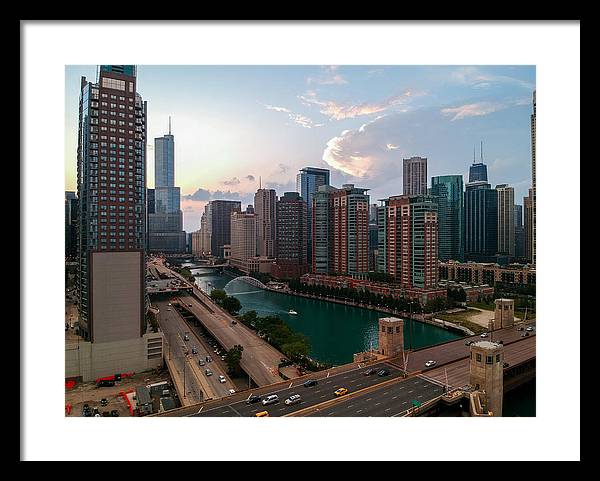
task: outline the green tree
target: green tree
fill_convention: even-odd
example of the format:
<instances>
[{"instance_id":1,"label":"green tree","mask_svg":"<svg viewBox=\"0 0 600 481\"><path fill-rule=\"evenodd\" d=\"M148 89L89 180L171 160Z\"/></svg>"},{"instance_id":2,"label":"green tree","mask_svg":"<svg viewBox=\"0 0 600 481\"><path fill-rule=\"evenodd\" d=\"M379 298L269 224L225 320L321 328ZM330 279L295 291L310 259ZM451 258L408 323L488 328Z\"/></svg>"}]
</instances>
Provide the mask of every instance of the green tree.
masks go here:
<instances>
[{"instance_id":1,"label":"green tree","mask_svg":"<svg viewBox=\"0 0 600 481\"><path fill-rule=\"evenodd\" d=\"M232 315L236 315L242 307L240 301L236 298L232 296L226 296L221 302L221 306Z\"/></svg>"},{"instance_id":2,"label":"green tree","mask_svg":"<svg viewBox=\"0 0 600 481\"><path fill-rule=\"evenodd\" d=\"M241 370L240 368L240 364L242 357L242 351L244 350L243 346L239 345L235 345L225 354L225 361L231 374L239 374Z\"/></svg>"},{"instance_id":3,"label":"green tree","mask_svg":"<svg viewBox=\"0 0 600 481\"><path fill-rule=\"evenodd\" d=\"M217 304L221 305L223 301L227 298L227 295L225 291L221 289L213 289L210 294L211 299L213 299Z\"/></svg>"}]
</instances>

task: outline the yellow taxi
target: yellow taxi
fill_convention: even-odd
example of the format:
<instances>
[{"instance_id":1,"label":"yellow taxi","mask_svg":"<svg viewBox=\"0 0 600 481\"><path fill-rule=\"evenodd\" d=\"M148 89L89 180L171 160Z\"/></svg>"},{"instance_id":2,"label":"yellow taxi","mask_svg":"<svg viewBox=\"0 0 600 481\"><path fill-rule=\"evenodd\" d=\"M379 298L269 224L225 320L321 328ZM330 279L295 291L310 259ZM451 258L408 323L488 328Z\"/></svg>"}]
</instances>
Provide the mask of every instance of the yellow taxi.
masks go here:
<instances>
[{"instance_id":1,"label":"yellow taxi","mask_svg":"<svg viewBox=\"0 0 600 481\"><path fill-rule=\"evenodd\" d=\"M342 388L337 389L334 393L334 395L338 397L341 396L342 396L348 393L348 389L342 387Z\"/></svg>"},{"instance_id":2,"label":"yellow taxi","mask_svg":"<svg viewBox=\"0 0 600 481\"><path fill-rule=\"evenodd\" d=\"M257 412L255 415L255 417L268 417L269 415L268 411L260 411L262 412Z\"/></svg>"}]
</instances>

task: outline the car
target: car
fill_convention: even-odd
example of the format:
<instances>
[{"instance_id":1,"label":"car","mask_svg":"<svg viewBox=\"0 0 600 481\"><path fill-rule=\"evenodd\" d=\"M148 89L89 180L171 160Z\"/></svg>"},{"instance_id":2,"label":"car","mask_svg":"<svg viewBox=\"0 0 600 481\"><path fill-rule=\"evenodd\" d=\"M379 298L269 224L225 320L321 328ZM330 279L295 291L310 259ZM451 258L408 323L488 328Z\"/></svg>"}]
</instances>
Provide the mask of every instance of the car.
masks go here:
<instances>
[{"instance_id":1,"label":"car","mask_svg":"<svg viewBox=\"0 0 600 481\"><path fill-rule=\"evenodd\" d=\"M437 362L434 360L428 360L425 364L426 367L431 367L435 365L436 365Z\"/></svg>"},{"instance_id":2,"label":"car","mask_svg":"<svg viewBox=\"0 0 600 481\"><path fill-rule=\"evenodd\" d=\"M488 337L488 333L485 332L480 335L481 338L484 338Z\"/></svg>"},{"instance_id":3,"label":"car","mask_svg":"<svg viewBox=\"0 0 600 481\"><path fill-rule=\"evenodd\" d=\"M508 362L503 362L503 368L508 368L510 365Z\"/></svg>"},{"instance_id":4,"label":"car","mask_svg":"<svg viewBox=\"0 0 600 481\"><path fill-rule=\"evenodd\" d=\"M527 337L531 334L529 332L524 332L524 337Z\"/></svg>"},{"instance_id":5,"label":"car","mask_svg":"<svg viewBox=\"0 0 600 481\"><path fill-rule=\"evenodd\" d=\"M390 371L389 370L384 368L377 372L377 375L380 377L388 376L390 373Z\"/></svg>"},{"instance_id":6,"label":"car","mask_svg":"<svg viewBox=\"0 0 600 481\"><path fill-rule=\"evenodd\" d=\"M207 362L209 362L209 363L213 361L212 357L211 356L207 356Z\"/></svg>"},{"instance_id":7,"label":"car","mask_svg":"<svg viewBox=\"0 0 600 481\"><path fill-rule=\"evenodd\" d=\"M98 413L93 416L95 417L102 417L100 413Z\"/></svg>"},{"instance_id":8,"label":"car","mask_svg":"<svg viewBox=\"0 0 600 481\"><path fill-rule=\"evenodd\" d=\"M218 354L219 353L219 349L215 348L213 352Z\"/></svg>"},{"instance_id":9,"label":"car","mask_svg":"<svg viewBox=\"0 0 600 481\"><path fill-rule=\"evenodd\" d=\"M100 402L101 406L106 406L108 404L108 400L106 398L102 398Z\"/></svg>"},{"instance_id":10,"label":"car","mask_svg":"<svg viewBox=\"0 0 600 481\"><path fill-rule=\"evenodd\" d=\"M528 326L525 330L529 332L533 331L535 329L531 326Z\"/></svg>"},{"instance_id":11,"label":"car","mask_svg":"<svg viewBox=\"0 0 600 481\"><path fill-rule=\"evenodd\" d=\"M246 404L253 404L260 401L261 399L261 397L257 395L250 395L246 400Z\"/></svg>"},{"instance_id":12,"label":"car","mask_svg":"<svg viewBox=\"0 0 600 481\"><path fill-rule=\"evenodd\" d=\"M118 417L119 415L117 410L115 409L116 410L111 410L110 414L112 418L113 417Z\"/></svg>"},{"instance_id":13,"label":"car","mask_svg":"<svg viewBox=\"0 0 600 481\"><path fill-rule=\"evenodd\" d=\"M297 394L294 394L292 395L284 401L286 405L293 405L298 403L301 402L301 396Z\"/></svg>"},{"instance_id":14,"label":"car","mask_svg":"<svg viewBox=\"0 0 600 481\"><path fill-rule=\"evenodd\" d=\"M222 355L221 358L222 361L225 361L226 357L225 355Z\"/></svg>"},{"instance_id":15,"label":"car","mask_svg":"<svg viewBox=\"0 0 600 481\"><path fill-rule=\"evenodd\" d=\"M466 346L469 346L475 342L476 341L471 340L467 340L465 343Z\"/></svg>"},{"instance_id":16,"label":"car","mask_svg":"<svg viewBox=\"0 0 600 481\"><path fill-rule=\"evenodd\" d=\"M188 307L192 307L192 304L190 303L189 302Z\"/></svg>"},{"instance_id":17,"label":"car","mask_svg":"<svg viewBox=\"0 0 600 481\"><path fill-rule=\"evenodd\" d=\"M184 341L189 341L189 337L186 333L186 335L184 335Z\"/></svg>"},{"instance_id":18,"label":"car","mask_svg":"<svg viewBox=\"0 0 600 481\"><path fill-rule=\"evenodd\" d=\"M503 339L502 341L501 339L499 342L498 340L498 344L499 344L503 345L504 343Z\"/></svg>"},{"instance_id":19,"label":"car","mask_svg":"<svg viewBox=\"0 0 600 481\"><path fill-rule=\"evenodd\" d=\"M237 323L237 321L233 320L231 322L232 325L236 325Z\"/></svg>"},{"instance_id":20,"label":"car","mask_svg":"<svg viewBox=\"0 0 600 481\"><path fill-rule=\"evenodd\" d=\"M212 374L213 374L211 370L207 369L205 371L205 375L208 376L212 376Z\"/></svg>"},{"instance_id":21,"label":"car","mask_svg":"<svg viewBox=\"0 0 600 481\"><path fill-rule=\"evenodd\" d=\"M318 381L315 379L310 379L306 381L303 384L304 387L310 387L314 386L318 384Z\"/></svg>"},{"instance_id":22,"label":"car","mask_svg":"<svg viewBox=\"0 0 600 481\"><path fill-rule=\"evenodd\" d=\"M197 347L192 347L192 351L191 349L192 354L197 354L198 352L196 348Z\"/></svg>"},{"instance_id":23,"label":"car","mask_svg":"<svg viewBox=\"0 0 600 481\"><path fill-rule=\"evenodd\" d=\"M255 417L269 417L268 411L260 411L262 412L257 412L255 415Z\"/></svg>"},{"instance_id":24,"label":"car","mask_svg":"<svg viewBox=\"0 0 600 481\"><path fill-rule=\"evenodd\" d=\"M378 371L376 369L372 368L371 368L362 373L364 374L362 375L369 376L374 374Z\"/></svg>"},{"instance_id":25,"label":"car","mask_svg":"<svg viewBox=\"0 0 600 481\"><path fill-rule=\"evenodd\" d=\"M344 395L348 393L348 389L342 387L342 388L337 389L334 393L335 396L339 397Z\"/></svg>"},{"instance_id":26,"label":"car","mask_svg":"<svg viewBox=\"0 0 600 481\"><path fill-rule=\"evenodd\" d=\"M261 402L263 406L279 402L279 398L278 395L274 394L273 395L269 395L262 400Z\"/></svg>"},{"instance_id":27,"label":"car","mask_svg":"<svg viewBox=\"0 0 600 481\"><path fill-rule=\"evenodd\" d=\"M199 366L204 366L206 364L204 360L200 359L199 362Z\"/></svg>"},{"instance_id":28,"label":"car","mask_svg":"<svg viewBox=\"0 0 600 481\"><path fill-rule=\"evenodd\" d=\"M94 415L98 415L100 414L99 411L98 407L94 406L96 407L93 407L92 411Z\"/></svg>"},{"instance_id":29,"label":"car","mask_svg":"<svg viewBox=\"0 0 600 481\"><path fill-rule=\"evenodd\" d=\"M172 306L172 304L170 303L167 304L170 306Z\"/></svg>"},{"instance_id":30,"label":"car","mask_svg":"<svg viewBox=\"0 0 600 481\"><path fill-rule=\"evenodd\" d=\"M83 408L82 415L85 417L91 417L92 415L91 410L88 408Z\"/></svg>"},{"instance_id":31,"label":"car","mask_svg":"<svg viewBox=\"0 0 600 481\"><path fill-rule=\"evenodd\" d=\"M229 394L233 395L231 394L235 394L236 391L233 389L229 389L228 393L229 391Z\"/></svg>"},{"instance_id":32,"label":"car","mask_svg":"<svg viewBox=\"0 0 600 481\"><path fill-rule=\"evenodd\" d=\"M168 311L171 311L171 309L169 308L165 309Z\"/></svg>"},{"instance_id":33,"label":"car","mask_svg":"<svg viewBox=\"0 0 600 481\"><path fill-rule=\"evenodd\" d=\"M523 331L524 330L523 326L519 326L517 329L517 331Z\"/></svg>"},{"instance_id":34,"label":"car","mask_svg":"<svg viewBox=\"0 0 600 481\"><path fill-rule=\"evenodd\" d=\"M219 375L219 381L220 383L224 383L226 382L226 378L222 375Z\"/></svg>"}]
</instances>

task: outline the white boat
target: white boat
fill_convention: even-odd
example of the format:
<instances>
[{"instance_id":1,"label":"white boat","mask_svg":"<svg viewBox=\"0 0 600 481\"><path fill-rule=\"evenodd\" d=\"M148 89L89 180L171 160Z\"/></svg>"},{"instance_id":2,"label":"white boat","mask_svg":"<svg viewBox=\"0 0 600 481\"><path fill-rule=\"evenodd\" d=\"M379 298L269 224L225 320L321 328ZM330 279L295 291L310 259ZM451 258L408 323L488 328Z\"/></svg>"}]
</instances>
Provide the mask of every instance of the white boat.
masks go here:
<instances>
[{"instance_id":1,"label":"white boat","mask_svg":"<svg viewBox=\"0 0 600 481\"><path fill-rule=\"evenodd\" d=\"M298 314L295 310L291 309L288 312L288 314L292 315L296 315Z\"/></svg>"}]
</instances>

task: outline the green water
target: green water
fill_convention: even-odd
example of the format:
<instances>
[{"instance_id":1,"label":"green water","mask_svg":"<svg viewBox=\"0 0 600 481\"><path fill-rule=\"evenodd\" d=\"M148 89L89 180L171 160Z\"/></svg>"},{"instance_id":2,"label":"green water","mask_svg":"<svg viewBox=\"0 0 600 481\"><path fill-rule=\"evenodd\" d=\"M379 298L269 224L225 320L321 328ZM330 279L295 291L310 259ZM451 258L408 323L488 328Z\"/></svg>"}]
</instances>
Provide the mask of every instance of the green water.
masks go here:
<instances>
[{"instance_id":1,"label":"green water","mask_svg":"<svg viewBox=\"0 0 600 481\"><path fill-rule=\"evenodd\" d=\"M217 274L209 269L193 269L193 273L196 277L198 287L207 293L214 288L225 289L228 294L237 297L242 305L241 313L254 309L260 316L276 315L286 322L295 331L305 334L309 339L311 347L310 356L319 361L332 363L336 365L352 362L354 353L377 347L377 319L390 315L369 310L328 302L287 295L258 289L242 281L233 281L232 277L225 274ZM412 345L413 349L422 347L458 338L460 335L438 327L415 321L412 324ZM410 323L405 321L404 328L405 347L410 348ZM287 314L290 309L297 311L297 315Z\"/></svg>"},{"instance_id":2,"label":"green water","mask_svg":"<svg viewBox=\"0 0 600 481\"><path fill-rule=\"evenodd\" d=\"M503 400L502 413L503 417L532 417L536 416L536 384L534 379L505 394Z\"/></svg>"}]
</instances>

